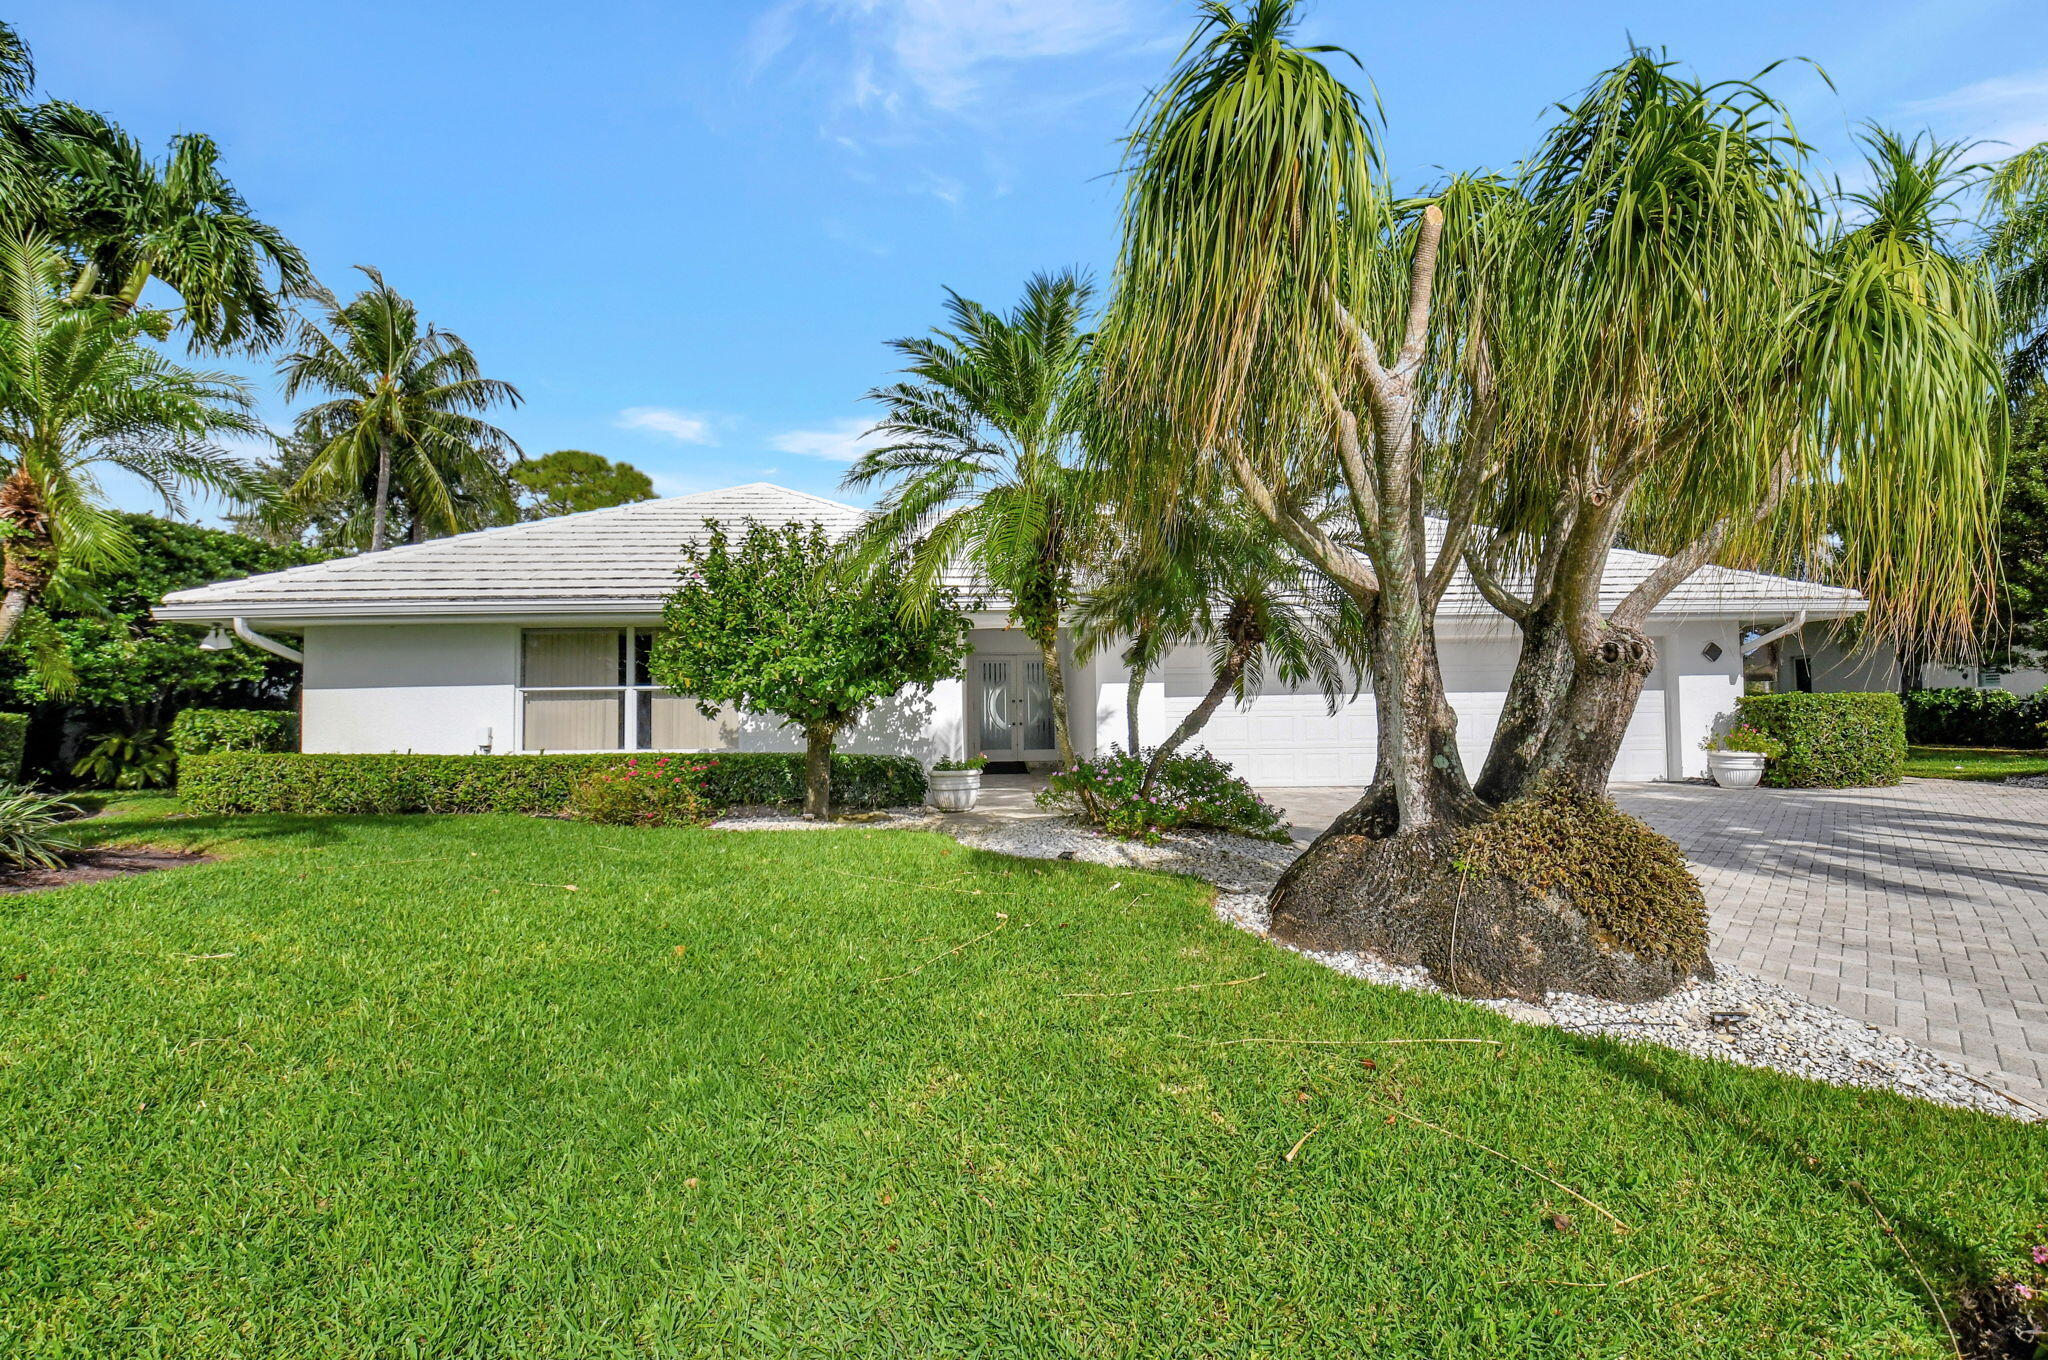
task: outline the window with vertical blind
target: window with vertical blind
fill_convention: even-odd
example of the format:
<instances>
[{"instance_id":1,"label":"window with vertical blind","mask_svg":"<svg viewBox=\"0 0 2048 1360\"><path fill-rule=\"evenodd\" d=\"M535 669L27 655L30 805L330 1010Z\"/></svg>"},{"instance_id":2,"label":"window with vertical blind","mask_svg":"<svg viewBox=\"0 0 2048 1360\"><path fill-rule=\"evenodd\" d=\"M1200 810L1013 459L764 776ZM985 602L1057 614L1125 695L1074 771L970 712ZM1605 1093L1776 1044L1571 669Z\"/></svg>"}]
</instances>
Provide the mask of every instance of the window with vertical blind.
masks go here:
<instances>
[{"instance_id":1,"label":"window with vertical blind","mask_svg":"<svg viewBox=\"0 0 2048 1360\"><path fill-rule=\"evenodd\" d=\"M737 716L728 708L715 719L705 719L693 700L668 692L651 681L647 667L655 632L645 629L528 629L522 636L521 678L522 750L567 752L651 750L691 751L733 749L737 735Z\"/></svg>"}]
</instances>

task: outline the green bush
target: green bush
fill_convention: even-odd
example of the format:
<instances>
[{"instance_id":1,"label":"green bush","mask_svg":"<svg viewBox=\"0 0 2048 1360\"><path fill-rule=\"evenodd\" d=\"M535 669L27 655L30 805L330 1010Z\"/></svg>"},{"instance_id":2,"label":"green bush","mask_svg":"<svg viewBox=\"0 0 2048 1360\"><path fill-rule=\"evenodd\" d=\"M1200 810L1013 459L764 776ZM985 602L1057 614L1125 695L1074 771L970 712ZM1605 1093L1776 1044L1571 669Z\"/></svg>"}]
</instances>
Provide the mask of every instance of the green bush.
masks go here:
<instances>
[{"instance_id":1,"label":"green bush","mask_svg":"<svg viewBox=\"0 0 2048 1360\"><path fill-rule=\"evenodd\" d=\"M14 712L0 712L0 783L11 783L21 778L25 745L29 720L29 714Z\"/></svg>"},{"instance_id":2,"label":"green bush","mask_svg":"<svg viewBox=\"0 0 2048 1360\"><path fill-rule=\"evenodd\" d=\"M110 789L137 789L163 787L172 784L176 761L175 753L160 730L154 728L132 733L114 732L96 738L94 744L71 768L71 773L91 787Z\"/></svg>"},{"instance_id":3,"label":"green bush","mask_svg":"<svg viewBox=\"0 0 2048 1360\"><path fill-rule=\"evenodd\" d=\"M488 755L322 754L222 752L188 756L180 761L180 793L195 810L219 813L553 813L566 807L577 779L618 767L620 755ZM793 753L725 753L691 755L706 766L700 778L704 801L713 808L753 805L801 805L803 792L803 756ZM836 805L863 809L916 804L924 797L925 779L920 763L908 757L835 754L832 775Z\"/></svg>"},{"instance_id":4,"label":"green bush","mask_svg":"<svg viewBox=\"0 0 2048 1360\"><path fill-rule=\"evenodd\" d=\"M2048 720L2048 692L2023 697L2006 690L1953 687L1913 691L1904 698L1907 739L1917 745L1988 747L2031 749L2048 743L2042 724Z\"/></svg>"},{"instance_id":5,"label":"green bush","mask_svg":"<svg viewBox=\"0 0 2048 1360\"><path fill-rule=\"evenodd\" d=\"M178 713L171 724L170 741L179 757L229 751L258 752L283 752L293 750L297 743L297 715L287 711L270 710L189 708Z\"/></svg>"},{"instance_id":6,"label":"green bush","mask_svg":"<svg viewBox=\"0 0 2048 1360\"><path fill-rule=\"evenodd\" d=\"M1904 710L1897 695L1888 693L1784 693L1741 697L1737 702L1741 722L1783 745L1785 751L1767 765L1762 782L1773 787L1859 787L1897 784L1902 776L1906 753Z\"/></svg>"},{"instance_id":7,"label":"green bush","mask_svg":"<svg viewBox=\"0 0 2048 1360\"><path fill-rule=\"evenodd\" d=\"M1290 837L1282 811L1265 802L1226 762L1202 750L1169 756L1149 793L1139 795L1147 762L1144 757L1115 750L1052 775L1038 799L1042 806L1072 812L1115 836L1152 840L1162 832L1185 828L1206 828L1285 843Z\"/></svg>"},{"instance_id":8,"label":"green bush","mask_svg":"<svg viewBox=\"0 0 2048 1360\"><path fill-rule=\"evenodd\" d=\"M605 825L666 826L698 824L708 819L710 812L700 782L708 767L697 757L658 755L644 762L632 756L608 769L585 774L571 784L568 810L579 819Z\"/></svg>"}]
</instances>

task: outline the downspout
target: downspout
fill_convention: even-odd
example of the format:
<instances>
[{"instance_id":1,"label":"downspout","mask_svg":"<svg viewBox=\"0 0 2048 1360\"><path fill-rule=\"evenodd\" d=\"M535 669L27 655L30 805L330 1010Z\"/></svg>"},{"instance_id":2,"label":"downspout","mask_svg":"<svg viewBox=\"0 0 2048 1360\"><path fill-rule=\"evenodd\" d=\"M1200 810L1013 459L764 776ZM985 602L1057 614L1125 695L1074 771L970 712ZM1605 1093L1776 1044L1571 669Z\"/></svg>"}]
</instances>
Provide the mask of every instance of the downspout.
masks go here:
<instances>
[{"instance_id":1,"label":"downspout","mask_svg":"<svg viewBox=\"0 0 2048 1360\"><path fill-rule=\"evenodd\" d=\"M1747 657L1752 655L1763 647L1775 641L1798 631L1805 626L1808 617L1807 610L1802 608L1790 622L1760 636L1742 649L1743 656Z\"/></svg>"},{"instance_id":2,"label":"downspout","mask_svg":"<svg viewBox=\"0 0 2048 1360\"><path fill-rule=\"evenodd\" d=\"M254 632L242 617L234 617L231 621L231 628L236 637L253 646L292 662L304 665L304 653L277 640Z\"/></svg>"}]
</instances>

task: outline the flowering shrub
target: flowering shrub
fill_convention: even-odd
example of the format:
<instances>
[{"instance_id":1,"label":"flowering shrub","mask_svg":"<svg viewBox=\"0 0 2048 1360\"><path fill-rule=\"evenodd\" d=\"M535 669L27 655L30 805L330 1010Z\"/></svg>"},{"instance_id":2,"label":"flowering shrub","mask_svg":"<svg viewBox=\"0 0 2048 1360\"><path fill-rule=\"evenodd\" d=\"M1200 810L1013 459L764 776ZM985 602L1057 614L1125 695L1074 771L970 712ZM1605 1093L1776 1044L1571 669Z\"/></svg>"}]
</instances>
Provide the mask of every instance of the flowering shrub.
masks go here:
<instances>
[{"instance_id":1,"label":"flowering shrub","mask_svg":"<svg viewBox=\"0 0 2048 1360\"><path fill-rule=\"evenodd\" d=\"M1202 750L1173 755L1163 765L1152 789L1140 796L1147 762L1143 757L1114 750L1056 773L1038 797L1041 806L1072 812L1115 836L1152 840L1164 831L1201 827L1280 842L1290 839L1282 811L1265 802L1227 763Z\"/></svg>"},{"instance_id":2,"label":"flowering shrub","mask_svg":"<svg viewBox=\"0 0 2048 1360\"><path fill-rule=\"evenodd\" d=\"M584 776L570 787L569 808L574 817L600 824L651 826L698 825L709 818L710 808L701 784L708 764L685 757L660 756L644 763L632 756L622 764Z\"/></svg>"},{"instance_id":3,"label":"flowering shrub","mask_svg":"<svg viewBox=\"0 0 2048 1360\"><path fill-rule=\"evenodd\" d=\"M1706 749L1759 754L1769 759L1778 759L1786 753L1786 744L1747 723L1739 723L1718 738L1710 738L1706 744Z\"/></svg>"}]
</instances>

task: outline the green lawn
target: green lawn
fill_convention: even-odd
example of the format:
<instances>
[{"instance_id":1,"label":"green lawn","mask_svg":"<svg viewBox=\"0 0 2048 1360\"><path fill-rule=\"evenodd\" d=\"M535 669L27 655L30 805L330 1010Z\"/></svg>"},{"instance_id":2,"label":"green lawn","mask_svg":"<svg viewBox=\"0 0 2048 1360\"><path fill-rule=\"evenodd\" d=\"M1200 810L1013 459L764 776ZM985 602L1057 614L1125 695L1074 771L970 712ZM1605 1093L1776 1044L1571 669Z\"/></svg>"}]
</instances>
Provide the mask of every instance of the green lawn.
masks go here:
<instances>
[{"instance_id":1,"label":"green lawn","mask_svg":"<svg viewBox=\"0 0 2048 1360\"><path fill-rule=\"evenodd\" d=\"M1503 1022L1467 1006L1356 983L1213 922L1202 886L1163 876L991 857L929 834L633 831L512 817L165 819L163 802L92 824L100 833L214 850L202 866L0 903L0 1352L12 1357L987 1356L1875 1357L1952 1355L1917 1272L1943 1292L2018 1266L2048 1218L2048 1130ZM1488 1044L1303 1046L1235 1042L1273 1037L1356 1040L1483 1038ZM1627 1225L1624 1232L1534 1171L1591 1198Z\"/></svg>"},{"instance_id":2,"label":"green lawn","mask_svg":"<svg viewBox=\"0 0 2048 1360\"><path fill-rule=\"evenodd\" d=\"M1972 780L1998 780L2008 776L2048 774L2048 751L1924 746L1909 747L1904 774L1914 777Z\"/></svg>"}]
</instances>

